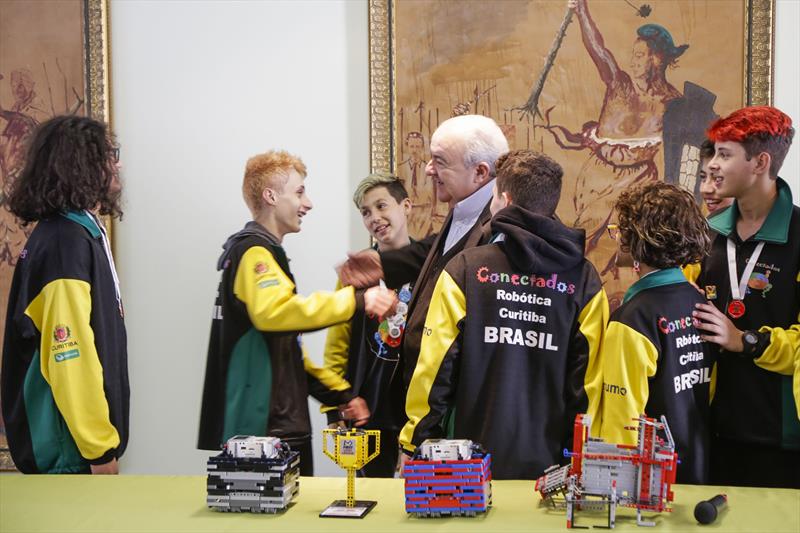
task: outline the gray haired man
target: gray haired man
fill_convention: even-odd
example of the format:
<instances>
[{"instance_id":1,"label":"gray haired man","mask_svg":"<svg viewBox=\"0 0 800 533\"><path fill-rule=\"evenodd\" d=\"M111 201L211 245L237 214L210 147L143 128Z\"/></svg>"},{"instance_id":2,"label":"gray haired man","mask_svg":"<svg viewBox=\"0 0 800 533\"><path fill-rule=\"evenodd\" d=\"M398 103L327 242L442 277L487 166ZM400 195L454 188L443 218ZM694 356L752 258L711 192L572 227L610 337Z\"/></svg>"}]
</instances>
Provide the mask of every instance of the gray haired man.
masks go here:
<instances>
[{"instance_id":1,"label":"gray haired man","mask_svg":"<svg viewBox=\"0 0 800 533\"><path fill-rule=\"evenodd\" d=\"M440 125L431 137L430 148L431 158L426 167L426 175L437 183L437 196L440 201L450 201L451 208L440 233L401 249L378 253L369 251L353 254L340 271L342 283L368 287L383 278L388 286L399 286L406 282L416 280L409 308L401 355L404 385L408 385L416 365L427 312L436 281L447 262L463 250L486 243L489 238L490 205L494 183L496 160L509 149L506 137L493 119L479 115L462 115L447 120Z\"/></svg>"}]
</instances>

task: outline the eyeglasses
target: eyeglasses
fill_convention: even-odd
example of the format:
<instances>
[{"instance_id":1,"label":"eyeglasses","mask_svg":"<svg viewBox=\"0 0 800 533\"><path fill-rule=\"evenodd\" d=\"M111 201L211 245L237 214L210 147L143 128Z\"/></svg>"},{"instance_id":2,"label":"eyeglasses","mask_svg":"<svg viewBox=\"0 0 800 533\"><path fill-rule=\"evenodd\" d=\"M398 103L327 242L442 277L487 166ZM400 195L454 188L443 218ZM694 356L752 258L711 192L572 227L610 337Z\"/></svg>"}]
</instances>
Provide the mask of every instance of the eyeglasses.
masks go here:
<instances>
[{"instance_id":1,"label":"eyeglasses","mask_svg":"<svg viewBox=\"0 0 800 533\"><path fill-rule=\"evenodd\" d=\"M620 233L620 229L618 224L608 224L607 226L607 230L610 238L614 240L618 239Z\"/></svg>"},{"instance_id":2,"label":"eyeglasses","mask_svg":"<svg viewBox=\"0 0 800 533\"><path fill-rule=\"evenodd\" d=\"M110 156L114 163L118 163L120 159L120 147L118 146L113 146L110 150Z\"/></svg>"}]
</instances>

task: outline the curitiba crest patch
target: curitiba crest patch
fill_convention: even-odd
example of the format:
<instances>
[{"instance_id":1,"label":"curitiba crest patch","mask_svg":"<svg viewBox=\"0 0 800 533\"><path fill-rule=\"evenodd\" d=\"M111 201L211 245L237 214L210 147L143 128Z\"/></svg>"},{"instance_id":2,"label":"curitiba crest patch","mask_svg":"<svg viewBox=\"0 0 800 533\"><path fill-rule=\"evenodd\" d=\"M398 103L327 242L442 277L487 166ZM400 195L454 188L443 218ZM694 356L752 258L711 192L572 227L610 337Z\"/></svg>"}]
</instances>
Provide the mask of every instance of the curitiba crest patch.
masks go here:
<instances>
[{"instance_id":1,"label":"curitiba crest patch","mask_svg":"<svg viewBox=\"0 0 800 533\"><path fill-rule=\"evenodd\" d=\"M71 336L71 332L69 327L63 324L59 324L54 327L53 337L55 341L61 343L67 341Z\"/></svg>"}]
</instances>

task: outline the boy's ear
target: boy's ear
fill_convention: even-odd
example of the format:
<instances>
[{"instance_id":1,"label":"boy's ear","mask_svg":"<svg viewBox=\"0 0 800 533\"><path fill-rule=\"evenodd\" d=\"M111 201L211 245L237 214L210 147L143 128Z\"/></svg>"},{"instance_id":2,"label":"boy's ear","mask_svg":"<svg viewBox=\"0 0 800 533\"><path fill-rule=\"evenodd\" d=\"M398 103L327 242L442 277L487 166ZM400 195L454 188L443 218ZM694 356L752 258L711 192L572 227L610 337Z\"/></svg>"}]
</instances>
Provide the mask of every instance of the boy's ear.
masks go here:
<instances>
[{"instance_id":1,"label":"boy's ear","mask_svg":"<svg viewBox=\"0 0 800 533\"><path fill-rule=\"evenodd\" d=\"M405 215L407 216L411 213L412 205L411 200L408 198L404 198L401 203L402 208Z\"/></svg>"},{"instance_id":2,"label":"boy's ear","mask_svg":"<svg viewBox=\"0 0 800 533\"><path fill-rule=\"evenodd\" d=\"M765 173L769 173L771 165L771 155L767 152L760 152L756 157L756 165L754 171L759 174Z\"/></svg>"},{"instance_id":3,"label":"boy's ear","mask_svg":"<svg viewBox=\"0 0 800 533\"><path fill-rule=\"evenodd\" d=\"M511 197L508 193L507 191L503 191L502 193L501 191L501 196L504 202L503 208L513 204L513 201Z\"/></svg>"},{"instance_id":4,"label":"boy's ear","mask_svg":"<svg viewBox=\"0 0 800 533\"><path fill-rule=\"evenodd\" d=\"M276 205L277 201L277 197L274 190L270 188L265 188L262 192L262 198L267 206L272 206Z\"/></svg>"}]
</instances>

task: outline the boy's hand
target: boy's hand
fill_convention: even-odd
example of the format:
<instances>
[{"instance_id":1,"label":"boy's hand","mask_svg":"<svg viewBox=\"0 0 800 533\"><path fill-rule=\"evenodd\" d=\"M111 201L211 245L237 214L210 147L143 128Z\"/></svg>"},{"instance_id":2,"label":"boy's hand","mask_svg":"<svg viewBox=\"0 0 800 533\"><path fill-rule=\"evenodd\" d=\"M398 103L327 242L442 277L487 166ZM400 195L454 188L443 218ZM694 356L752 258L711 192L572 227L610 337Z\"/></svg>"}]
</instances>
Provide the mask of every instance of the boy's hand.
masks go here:
<instances>
[{"instance_id":1,"label":"boy's hand","mask_svg":"<svg viewBox=\"0 0 800 533\"><path fill-rule=\"evenodd\" d=\"M106 463L98 465L90 465L92 475L115 475L119 474L119 466L116 457L110 461Z\"/></svg>"},{"instance_id":2,"label":"boy's hand","mask_svg":"<svg viewBox=\"0 0 800 533\"><path fill-rule=\"evenodd\" d=\"M412 458L401 450L398 455L398 460L396 470L397 477L403 478L403 472L406 462L410 461Z\"/></svg>"},{"instance_id":3,"label":"boy's hand","mask_svg":"<svg viewBox=\"0 0 800 533\"><path fill-rule=\"evenodd\" d=\"M706 331L707 335L701 335L701 339L715 343L729 352L742 352L744 348L742 341L742 331L737 328L730 320L727 316L717 309L714 305L706 303L697 303L693 316L697 328Z\"/></svg>"},{"instance_id":4,"label":"boy's hand","mask_svg":"<svg viewBox=\"0 0 800 533\"><path fill-rule=\"evenodd\" d=\"M337 267L337 273L343 286L351 285L358 289L375 286L384 275L378 252L370 249L348 254L348 260Z\"/></svg>"},{"instance_id":5,"label":"boy's hand","mask_svg":"<svg viewBox=\"0 0 800 533\"><path fill-rule=\"evenodd\" d=\"M340 406L340 414L343 419L348 420L353 420L355 426L362 426L366 424L370 416L370 411L364 399L360 397L355 397L346 404Z\"/></svg>"},{"instance_id":6,"label":"boy's hand","mask_svg":"<svg viewBox=\"0 0 800 533\"><path fill-rule=\"evenodd\" d=\"M385 316L393 311L398 301L395 292L384 287L375 286L366 290L364 294L364 300L365 310L368 315L377 317L380 321Z\"/></svg>"}]
</instances>

